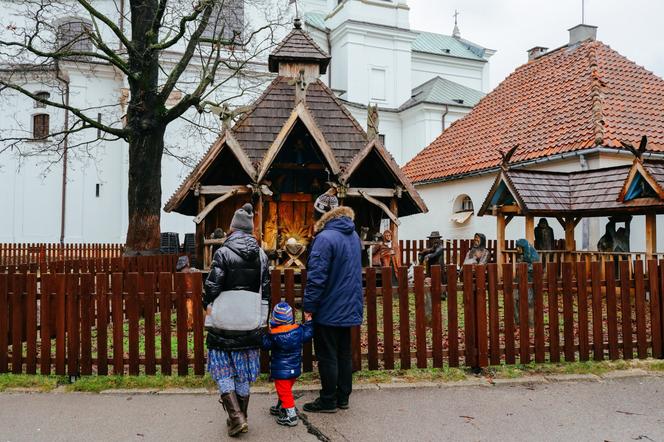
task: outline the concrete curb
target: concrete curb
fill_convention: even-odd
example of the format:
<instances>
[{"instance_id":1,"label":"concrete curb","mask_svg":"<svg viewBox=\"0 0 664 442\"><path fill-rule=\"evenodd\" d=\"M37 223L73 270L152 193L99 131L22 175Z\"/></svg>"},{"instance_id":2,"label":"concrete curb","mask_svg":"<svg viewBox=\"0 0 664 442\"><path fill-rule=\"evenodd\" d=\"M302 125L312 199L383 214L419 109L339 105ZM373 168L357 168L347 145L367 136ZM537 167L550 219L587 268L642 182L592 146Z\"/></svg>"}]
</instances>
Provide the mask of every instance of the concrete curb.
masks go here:
<instances>
[{"instance_id":1,"label":"concrete curb","mask_svg":"<svg viewBox=\"0 0 664 442\"><path fill-rule=\"evenodd\" d=\"M465 380L455 381L433 381L409 382L396 378L392 382L376 383L355 383L353 387L354 391L400 390L407 389L462 388L520 386L535 384L544 384L570 382L600 382L632 378L664 377L664 372L643 370L638 368L624 370L619 370L605 373L600 376L592 374L561 374L527 375L515 378L503 378L469 377ZM146 388L142 389L112 389L100 391L99 394L106 395L122 395L126 396L141 395L218 395L217 391L204 388L171 388L162 390L157 388ZM56 389L44 392L39 388L8 388L3 392L7 394L36 394L53 393L60 394L64 393L95 394L84 392L68 392L65 386L60 386ZM320 388L318 384L304 385L295 384L294 393L306 393L317 392ZM275 394L274 387L262 385L251 387L252 394L265 395Z\"/></svg>"},{"instance_id":2,"label":"concrete curb","mask_svg":"<svg viewBox=\"0 0 664 442\"><path fill-rule=\"evenodd\" d=\"M600 382L601 378L596 375L592 374L553 374L549 375L544 376L546 380L553 383L560 382Z\"/></svg>"},{"instance_id":3,"label":"concrete curb","mask_svg":"<svg viewBox=\"0 0 664 442\"><path fill-rule=\"evenodd\" d=\"M548 383L547 379L543 376L536 375L532 376L528 376L516 378L512 378L504 379L500 378L492 380L492 385L497 387L504 386L520 386L534 384L543 384Z\"/></svg>"}]
</instances>

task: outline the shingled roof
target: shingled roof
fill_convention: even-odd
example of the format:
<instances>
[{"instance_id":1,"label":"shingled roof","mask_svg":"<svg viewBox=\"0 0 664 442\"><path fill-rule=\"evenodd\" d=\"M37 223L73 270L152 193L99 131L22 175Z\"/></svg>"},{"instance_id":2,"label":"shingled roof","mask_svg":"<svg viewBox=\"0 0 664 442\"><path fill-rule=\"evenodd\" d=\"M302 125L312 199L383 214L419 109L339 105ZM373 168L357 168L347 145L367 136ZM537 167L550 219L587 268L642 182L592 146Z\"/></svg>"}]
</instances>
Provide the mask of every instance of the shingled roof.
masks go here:
<instances>
[{"instance_id":1,"label":"shingled roof","mask_svg":"<svg viewBox=\"0 0 664 442\"><path fill-rule=\"evenodd\" d=\"M292 113L295 101L295 88L288 77L277 77L270 85L265 92L254 104L252 110L248 113L233 127L232 132L253 163L260 163L285 123ZM352 159L368 142L366 133L329 88L322 81L318 80L307 86L306 106L324 135L326 140L332 149L339 164L343 169Z\"/></svg>"},{"instance_id":2,"label":"shingled roof","mask_svg":"<svg viewBox=\"0 0 664 442\"><path fill-rule=\"evenodd\" d=\"M483 98L469 114L452 125L404 167L405 173L416 183L443 181L496 169L501 160L500 152L519 144L519 150L511 161L515 163L597 147L621 148L621 141L635 142L643 135L648 135L650 150L664 152L664 80L629 60L599 41L588 40L579 44L560 48L542 56L518 68L492 92Z\"/></svg>"},{"instance_id":3,"label":"shingled roof","mask_svg":"<svg viewBox=\"0 0 664 442\"><path fill-rule=\"evenodd\" d=\"M603 216L633 212L656 211L664 214L664 201L657 198L638 198L627 201L620 201L619 196L628 179L633 165L572 172L562 172L540 171L525 169L511 169L500 172L478 213L482 215L489 213L493 207L514 202L523 214L558 216L568 215L581 216ZM659 169L663 164L655 162L645 162L644 167Z\"/></svg>"},{"instance_id":4,"label":"shingled roof","mask_svg":"<svg viewBox=\"0 0 664 442\"><path fill-rule=\"evenodd\" d=\"M270 72L279 72L279 62L298 60L296 61L307 61L319 64L321 74L325 74L331 58L327 53L316 44L309 34L302 30L300 19L296 19L294 28L277 46L270 55L268 62Z\"/></svg>"}]
</instances>

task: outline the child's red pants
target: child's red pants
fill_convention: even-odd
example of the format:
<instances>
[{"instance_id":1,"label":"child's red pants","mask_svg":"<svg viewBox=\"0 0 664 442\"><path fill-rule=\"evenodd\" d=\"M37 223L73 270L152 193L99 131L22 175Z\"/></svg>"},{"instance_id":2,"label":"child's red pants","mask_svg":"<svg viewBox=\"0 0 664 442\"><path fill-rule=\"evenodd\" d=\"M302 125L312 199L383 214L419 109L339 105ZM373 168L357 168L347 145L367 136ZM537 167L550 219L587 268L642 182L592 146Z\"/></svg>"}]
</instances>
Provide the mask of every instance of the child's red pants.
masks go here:
<instances>
[{"instance_id":1,"label":"child's red pants","mask_svg":"<svg viewBox=\"0 0 664 442\"><path fill-rule=\"evenodd\" d=\"M275 387L280 401L283 408L291 408L295 407L294 396L293 398L292 388L296 380L295 378L292 379L274 380Z\"/></svg>"}]
</instances>

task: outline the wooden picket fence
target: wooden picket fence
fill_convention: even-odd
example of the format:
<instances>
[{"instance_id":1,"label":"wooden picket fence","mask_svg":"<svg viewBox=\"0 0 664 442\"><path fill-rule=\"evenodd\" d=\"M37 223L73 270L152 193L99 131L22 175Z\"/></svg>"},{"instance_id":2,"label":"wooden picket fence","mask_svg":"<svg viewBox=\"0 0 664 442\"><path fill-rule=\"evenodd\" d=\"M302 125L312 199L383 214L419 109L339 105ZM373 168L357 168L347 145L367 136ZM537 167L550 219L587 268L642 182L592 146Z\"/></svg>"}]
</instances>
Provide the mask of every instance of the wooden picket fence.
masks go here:
<instances>
[{"instance_id":1,"label":"wooden picket fence","mask_svg":"<svg viewBox=\"0 0 664 442\"><path fill-rule=\"evenodd\" d=\"M37 273L41 274L52 273L99 273L136 272L140 273L151 272L155 273L166 272L175 272L179 254L161 254L159 255L122 257L112 257L59 260L43 261L39 263L0 265L0 273L12 274L17 273Z\"/></svg>"},{"instance_id":2,"label":"wooden picket fence","mask_svg":"<svg viewBox=\"0 0 664 442\"><path fill-rule=\"evenodd\" d=\"M453 264L461 266L469 249L472 248L472 239L451 239L443 241L444 264ZM400 240L399 243L402 264L409 267L411 263L417 264L419 252L429 247L428 240ZM497 240L493 239L487 239L487 248L490 253L490 257L489 262L496 262L496 250ZM506 240L504 250L514 250L516 247L516 241L512 240ZM565 251L565 244L564 240L556 240L554 250ZM513 262L513 256L507 255L507 262Z\"/></svg>"},{"instance_id":3,"label":"wooden picket fence","mask_svg":"<svg viewBox=\"0 0 664 442\"><path fill-rule=\"evenodd\" d=\"M55 261L64 261L78 259L87 259L110 258L121 257L124 252L124 244L100 243L70 244L48 243L0 243L0 265L22 265Z\"/></svg>"},{"instance_id":4,"label":"wooden picket fence","mask_svg":"<svg viewBox=\"0 0 664 442\"><path fill-rule=\"evenodd\" d=\"M398 270L394 286L390 268L366 268L364 280L365 322L352 330L352 355L354 368L383 369L419 367L485 367L499 364L644 358L662 358L664 303L664 261L633 262L621 262L618 270L613 263L592 263L588 273L584 263L564 263L560 272L555 263L535 263L530 274L526 265L505 264L500 273L496 263L485 266L464 266L460 273L455 266L432 266L429 278L422 267L415 267L411 283L406 266ZM106 374L203 374L205 369L204 318L201 306L202 279L199 273L97 273L43 274L40 281L35 274L0 274L0 372L71 375ZM302 318L301 300L307 272L272 270L271 275L272 303L285 300L298 309L297 320ZM303 349L303 370L312 371L316 360L310 342ZM187 304L193 313L193 328L187 328ZM262 354L261 369L268 370L268 354ZM532 310L528 304L528 289L533 292ZM519 313L520 323L516 323L515 308Z\"/></svg>"}]
</instances>

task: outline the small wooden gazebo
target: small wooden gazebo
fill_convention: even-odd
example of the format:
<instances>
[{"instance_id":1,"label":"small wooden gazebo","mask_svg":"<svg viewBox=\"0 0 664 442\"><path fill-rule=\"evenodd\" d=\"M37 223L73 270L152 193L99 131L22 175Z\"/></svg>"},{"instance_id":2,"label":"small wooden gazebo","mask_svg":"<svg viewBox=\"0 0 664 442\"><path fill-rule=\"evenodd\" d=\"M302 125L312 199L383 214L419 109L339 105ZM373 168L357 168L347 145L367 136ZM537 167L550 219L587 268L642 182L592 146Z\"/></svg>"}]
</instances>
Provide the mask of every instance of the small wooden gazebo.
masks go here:
<instances>
[{"instance_id":1,"label":"small wooden gazebo","mask_svg":"<svg viewBox=\"0 0 664 442\"><path fill-rule=\"evenodd\" d=\"M379 140L378 133L367 134L328 87L318 78L326 71L330 58L301 27L297 19L294 28L269 56L269 70L279 74L232 128L227 124L220 136L166 204L165 210L195 217L197 256L206 257L202 266L208 268L210 256L205 245L215 243L209 237L217 227L228 231L234 211L248 201L255 206L255 234L265 248L285 257L276 264L296 263L301 266L302 261L289 260L285 255L287 241L306 246L313 233L313 201L323 192L335 192L342 203L355 209L357 226L368 240L380 229L381 219L389 219L394 241L398 241L398 217L427 212L426 206L411 183Z\"/></svg>"},{"instance_id":2,"label":"small wooden gazebo","mask_svg":"<svg viewBox=\"0 0 664 442\"><path fill-rule=\"evenodd\" d=\"M486 214L497 216L497 243L496 258L498 263L504 263L505 226L516 216L525 216L525 238L533 244L535 235L535 217L549 217L557 219L565 231L565 252L572 252L576 249L574 231L581 219L588 217L601 217L633 215L645 215L646 258L651 259L657 255L656 214L664 214L664 161L644 160L645 142L641 142L644 149L631 149L635 156L633 163L629 165L572 172L555 172L510 168L508 162L504 161L494 183L478 213L479 217ZM571 260L571 254L566 255Z\"/></svg>"}]
</instances>

